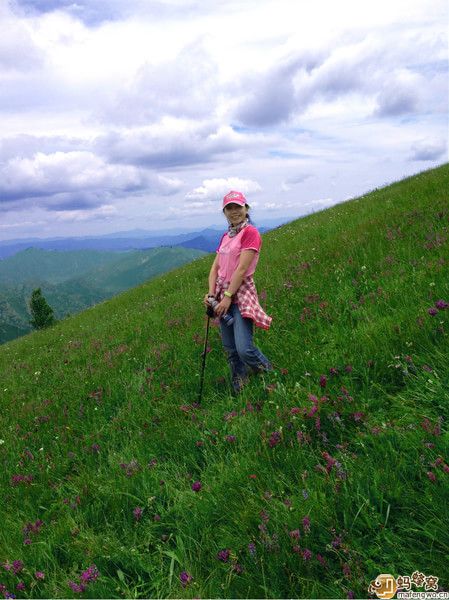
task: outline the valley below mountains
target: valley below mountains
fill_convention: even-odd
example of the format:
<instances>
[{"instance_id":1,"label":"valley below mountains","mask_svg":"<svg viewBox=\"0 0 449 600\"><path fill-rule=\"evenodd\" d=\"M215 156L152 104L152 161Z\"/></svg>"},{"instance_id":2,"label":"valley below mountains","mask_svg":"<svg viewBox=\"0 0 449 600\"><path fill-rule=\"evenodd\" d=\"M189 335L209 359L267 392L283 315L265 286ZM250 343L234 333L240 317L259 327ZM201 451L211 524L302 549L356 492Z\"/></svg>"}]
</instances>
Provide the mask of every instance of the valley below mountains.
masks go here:
<instances>
[{"instance_id":1,"label":"valley below mountains","mask_svg":"<svg viewBox=\"0 0 449 600\"><path fill-rule=\"evenodd\" d=\"M29 323L30 319L29 301L33 290L39 288L54 311L55 317L59 320L86 309L150 279L187 263L207 253L203 250L177 246L152 248L144 250L132 250L124 252L105 252L94 250L60 251L37 248L29 248L0 261L0 344L29 333L32 329Z\"/></svg>"}]
</instances>

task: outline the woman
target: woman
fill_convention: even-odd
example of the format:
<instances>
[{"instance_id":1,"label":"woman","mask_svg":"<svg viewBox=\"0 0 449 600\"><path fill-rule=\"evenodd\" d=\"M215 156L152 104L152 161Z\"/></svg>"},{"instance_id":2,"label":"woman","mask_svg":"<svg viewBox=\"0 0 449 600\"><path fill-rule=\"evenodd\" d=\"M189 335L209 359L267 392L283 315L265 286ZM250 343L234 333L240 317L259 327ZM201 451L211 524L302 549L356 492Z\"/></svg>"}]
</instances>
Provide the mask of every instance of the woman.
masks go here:
<instances>
[{"instance_id":1,"label":"woman","mask_svg":"<svg viewBox=\"0 0 449 600\"><path fill-rule=\"evenodd\" d=\"M258 260L262 241L259 232L251 222L248 212L249 207L243 194L237 191L231 191L223 198L223 212L229 222L228 231L224 233L216 250L217 254L209 274L209 292L204 299L205 307L209 304L208 297L213 296L219 304L215 306L215 313L219 321L223 345L230 365L232 387L234 395L238 394L248 379L249 374L273 370L272 364L253 343L253 325L269 330L272 318L265 313L259 303L253 276ZM222 318L226 313L234 318L232 325L227 325Z\"/></svg>"}]
</instances>

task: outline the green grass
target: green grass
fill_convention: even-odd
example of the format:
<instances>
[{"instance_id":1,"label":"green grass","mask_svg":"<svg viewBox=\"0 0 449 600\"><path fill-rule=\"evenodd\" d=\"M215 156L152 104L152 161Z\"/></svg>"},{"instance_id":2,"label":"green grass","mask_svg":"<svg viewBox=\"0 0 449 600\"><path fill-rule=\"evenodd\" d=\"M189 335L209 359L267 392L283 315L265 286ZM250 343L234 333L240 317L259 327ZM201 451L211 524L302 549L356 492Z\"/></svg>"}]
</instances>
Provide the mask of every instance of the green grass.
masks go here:
<instances>
[{"instance_id":1,"label":"green grass","mask_svg":"<svg viewBox=\"0 0 449 600\"><path fill-rule=\"evenodd\" d=\"M1 494L0 564L23 561L21 572L0 568L0 583L18 597L163 598L324 598L367 597L369 583L381 573L410 576L415 571L441 578L438 585L447 590L449 455L449 371L448 310L427 311L440 299L449 302L449 168L448 164L298 220L263 235L263 247L255 279L262 302L273 321L269 331L256 330L255 342L276 366L276 372L253 379L236 400L229 395L228 368L217 326L210 329L202 404L197 404L206 318L202 301L213 256L199 259L49 328L0 346ZM92 564L100 574L80 595L69 587ZM24 527L42 520L34 533L24 534ZM193 579L183 586L179 576L185 570ZM216 557L225 548L230 551L226 563ZM191 490L195 481L201 482L201 491ZM312 416L313 397L319 400ZM26 590L15 589L21 580Z\"/></svg>"}]
</instances>

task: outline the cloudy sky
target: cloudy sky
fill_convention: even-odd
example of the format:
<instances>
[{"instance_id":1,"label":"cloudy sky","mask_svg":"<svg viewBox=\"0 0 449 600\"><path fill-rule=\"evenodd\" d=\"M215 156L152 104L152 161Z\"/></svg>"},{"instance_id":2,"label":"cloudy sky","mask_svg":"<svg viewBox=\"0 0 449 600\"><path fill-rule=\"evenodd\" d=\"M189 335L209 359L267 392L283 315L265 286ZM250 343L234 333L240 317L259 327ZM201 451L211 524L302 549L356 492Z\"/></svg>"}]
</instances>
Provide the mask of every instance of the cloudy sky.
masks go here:
<instances>
[{"instance_id":1,"label":"cloudy sky","mask_svg":"<svg viewBox=\"0 0 449 600\"><path fill-rule=\"evenodd\" d=\"M151 230L226 224L221 212L221 196L235 188L245 192L255 220L299 217L448 161L448 4L446 0L247 0L0 0L0 239L87 235L141 228Z\"/></svg>"}]
</instances>

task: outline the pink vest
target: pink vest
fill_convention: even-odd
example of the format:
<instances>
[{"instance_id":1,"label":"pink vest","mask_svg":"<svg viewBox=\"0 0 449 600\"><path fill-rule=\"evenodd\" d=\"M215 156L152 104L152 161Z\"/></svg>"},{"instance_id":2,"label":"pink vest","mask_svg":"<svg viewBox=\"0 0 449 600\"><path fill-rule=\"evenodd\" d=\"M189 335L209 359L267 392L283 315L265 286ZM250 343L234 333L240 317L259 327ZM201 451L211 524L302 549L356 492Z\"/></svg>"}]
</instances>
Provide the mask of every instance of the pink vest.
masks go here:
<instances>
[{"instance_id":1,"label":"pink vest","mask_svg":"<svg viewBox=\"0 0 449 600\"><path fill-rule=\"evenodd\" d=\"M259 253L262 242L260 234L254 226L250 224L245 227L236 235L230 238L228 233L224 234L216 251L218 254L218 276L222 278L225 282L230 282L231 278L239 263L241 251L247 249L252 249L256 250L254 257L243 277L248 277L254 274L259 257Z\"/></svg>"}]
</instances>

